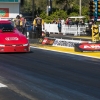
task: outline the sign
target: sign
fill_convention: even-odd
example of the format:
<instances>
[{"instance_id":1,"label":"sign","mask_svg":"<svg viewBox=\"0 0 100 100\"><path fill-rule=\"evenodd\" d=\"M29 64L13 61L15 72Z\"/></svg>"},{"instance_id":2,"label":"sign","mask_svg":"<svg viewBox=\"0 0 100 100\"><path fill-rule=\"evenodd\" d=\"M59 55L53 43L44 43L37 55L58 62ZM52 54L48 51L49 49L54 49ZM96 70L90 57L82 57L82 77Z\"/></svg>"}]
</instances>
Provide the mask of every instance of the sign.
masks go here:
<instances>
[{"instance_id":1,"label":"sign","mask_svg":"<svg viewBox=\"0 0 100 100\"><path fill-rule=\"evenodd\" d=\"M95 42L99 41L99 30L98 25L92 25L92 41Z\"/></svg>"},{"instance_id":2,"label":"sign","mask_svg":"<svg viewBox=\"0 0 100 100\"><path fill-rule=\"evenodd\" d=\"M60 39L56 39L53 44L53 46L57 46L66 47L73 48L75 44L86 43L92 42L90 41L86 41L76 40L72 40Z\"/></svg>"},{"instance_id":3,"label":"sign","mask_svg":"<svg viewBox=\"0 0 100 100\"><path fill-rule=\"evenodd\" d=\"M90 51L95 52L100 51L100 43L86 43L84 44L75 44L74 50L77 52L92 52Z\"/></svg>"},{"instance_id":4,"label":"sign","mask_svg":"<svg viewBox=\"0 0 100 100\"><path fill-rule=\"evenodd\" d=\"M0 17L9 17L9 8L0 8Z\"/></svg>"},{"instance_id":5,"label":"sign","mask_svg":"<svg viewBox=\"0 0 100 100\"><path fill-rule=\"evenodd\" d=\"M43 41L42 42L43 46L45 44L49 45L53 45L53 44L55 40L56 39L52 38L44 37Z\"/></svg>"}]
</instances>

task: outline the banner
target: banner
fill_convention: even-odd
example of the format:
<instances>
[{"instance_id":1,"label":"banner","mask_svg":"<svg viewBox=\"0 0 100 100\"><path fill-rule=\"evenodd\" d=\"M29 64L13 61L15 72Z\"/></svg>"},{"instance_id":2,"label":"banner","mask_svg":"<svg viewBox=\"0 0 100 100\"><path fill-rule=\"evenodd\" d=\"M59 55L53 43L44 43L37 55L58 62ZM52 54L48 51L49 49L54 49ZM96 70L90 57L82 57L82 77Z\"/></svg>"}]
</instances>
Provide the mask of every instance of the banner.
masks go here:
<instances>
[{"instance_id":1,"label":"banner","mask_svg":"<svg viewBox=\"0 0 100 100\"><path fill-rule=\"evenodd\" d=\"M0 8L0 17L9 17L9 8Z\"/></svg>"},{"instance_id":2,"label":"banner","mask_svg":"<svg viewBox=\"0 0 100 100\"><path fill-rule=\"evenodd\" d=\"M55 39L53 38L44 37L43 42L42 40L42 44L52 45L54 43Z\"/></svg>"},{"instance_id":3,"label":"banner","mask_svg":"<svg viewBox=\"0 0 100 100\"><path fill-rule=\"evenodd\" d=\"M95 42L99 41L99 29L98 25L92 25L92 41Z\"/></svg>"},{"instance_id":4,"label":"banner","mask_svg":"<svg viewBox=\"0 0 100 100\"><path fill-rule=\"evenodd\" d=\"M53 44L53 46L57 46L66 47L73 48L75 44L86 43L90 43L92 41L86 41L78 40L74 40L62 39L56 39Z\"/></svg>"},{"instance_id":5,"label":"banner","mask_svg":"<svg viewBox=\"0 0 100 100\"><path fill-rule=\"evenodd\" d=\"M74 50L77 52L95 52L99 51L100 53L100 43L87 43L83 44L75 44Z\"/></svg>"}]
</instances>

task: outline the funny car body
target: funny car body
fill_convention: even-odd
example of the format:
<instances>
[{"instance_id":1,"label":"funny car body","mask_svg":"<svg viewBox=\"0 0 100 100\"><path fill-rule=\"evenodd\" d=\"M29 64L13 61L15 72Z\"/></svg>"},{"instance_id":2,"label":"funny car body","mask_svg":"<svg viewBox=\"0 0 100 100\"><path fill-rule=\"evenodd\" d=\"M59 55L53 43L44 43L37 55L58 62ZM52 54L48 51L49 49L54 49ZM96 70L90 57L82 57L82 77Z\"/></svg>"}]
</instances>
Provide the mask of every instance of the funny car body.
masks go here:
<instances>
[{"instance_id":1,"label":"funny car body","mask_svg":"<svg viewBox=\"0 0 100 100\"><path fill-rule=\"evenodd\" d=\"M19 31L17 30L19 29L15 28L10 20L0 20L0 52L29 52L30 50L29 42L27 38Z\"/></svg>"}]
</instances>

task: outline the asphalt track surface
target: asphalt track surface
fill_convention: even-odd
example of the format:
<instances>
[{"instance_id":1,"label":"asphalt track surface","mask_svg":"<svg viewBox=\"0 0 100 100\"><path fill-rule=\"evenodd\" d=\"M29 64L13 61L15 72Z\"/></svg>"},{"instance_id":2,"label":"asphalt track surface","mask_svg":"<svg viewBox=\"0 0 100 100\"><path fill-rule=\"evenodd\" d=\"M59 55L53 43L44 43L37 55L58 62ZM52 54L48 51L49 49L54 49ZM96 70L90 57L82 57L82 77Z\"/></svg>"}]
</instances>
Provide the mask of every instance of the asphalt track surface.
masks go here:
<instances>
[{"instance_id":1,"label":"asphalt track surface","mask_svg":"<svg viewBox=\"0 0 100 100\"><path fill-rule=\"evenodd\" d=\"M0 54L0 100L100 100L100 62L99 58L100 56L99 52L92 53L78 53L74 52L74 49L65 48L48 46L49 45L42 45L35 42L31 43L31 52L29 53L8 53Z\"/></svg>"},{"instance_id":2,"label":"asphalt track surface","mask_svg":"<svg viewBox=\"0 0 100 100\"><path fill-rule=\"evenodd\" d=\"M59 47L47 45L44 45L36 43L35 44L31 44L31 46L35 46L34 47L42 49L47 50L55 51L65 53L76 55L84 56L87 57L100 59L100 52L76 52L75 53L74 48L73 48Z\"/></svg>"},{"instance_id":3,"label":"asphalt track surface","mask_svg":"<svg viewBox=\"0 0 100 100\"><path fill-rule=\"evenodd\" d=\"M5 86L4 87L0 85L0 100L100 100L100 64L99 59L78 56L66 53L62 53L46 50L40 49L37 47L31 47L31 52L29 53L12 53L0 54L0 83L4 84Z\"/></svg>"}]
</instances>

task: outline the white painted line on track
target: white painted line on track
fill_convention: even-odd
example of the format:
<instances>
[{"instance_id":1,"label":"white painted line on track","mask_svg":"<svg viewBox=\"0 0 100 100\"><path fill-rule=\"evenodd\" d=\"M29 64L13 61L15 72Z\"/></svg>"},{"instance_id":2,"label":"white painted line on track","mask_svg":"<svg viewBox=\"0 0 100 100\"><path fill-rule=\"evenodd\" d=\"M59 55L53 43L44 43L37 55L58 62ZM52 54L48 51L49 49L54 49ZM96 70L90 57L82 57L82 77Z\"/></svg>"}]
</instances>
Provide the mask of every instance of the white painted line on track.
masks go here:
<instances>
[{"instance_id":1,"label":"white painted line on track","mask_svg":"<svg viewBox=\"0 0 100 100\"><path fill-rule=\"evenodd\" d=\"M4 87L8 87L7 86L1 83L0 84L0 88Z\"/></svg>"},{"instance_id":2,"label":"white painted line on track","mask_svg":"<svg viewBox=\"0 0 100 100\"><path fill-rule=\"evenodd\" d=\"M100 57L91 56L79 54L68 52L61 51L48 49L39 47L30 46L31 48L35 48L40 49L53 51L58 52L70 54L82 56L87 57L93 58L100 59Z\"/></svg>"}]
</instances>

